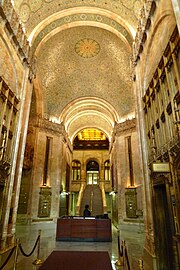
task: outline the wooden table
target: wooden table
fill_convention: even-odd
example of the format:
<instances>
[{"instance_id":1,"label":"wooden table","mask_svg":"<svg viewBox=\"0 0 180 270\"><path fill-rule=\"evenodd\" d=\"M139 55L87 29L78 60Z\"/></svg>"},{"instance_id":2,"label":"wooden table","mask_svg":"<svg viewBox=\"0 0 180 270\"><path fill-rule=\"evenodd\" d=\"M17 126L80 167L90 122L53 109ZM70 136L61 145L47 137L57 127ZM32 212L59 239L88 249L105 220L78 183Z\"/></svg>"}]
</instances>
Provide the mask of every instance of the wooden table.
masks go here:
<instances>
[{"instance_id":1,"label":"wooden table","mask_svg":"<svg viewBox=\"0 0 180 270\"><path fill-rule=\"evenodd\" d=\"M57 219L56 240L59 241L105 241L109 242L112 241L111 220L109 219L98 219L94 218L72 217L65 217L63 218L59 218Z\"/></svg>"}]
</instances>

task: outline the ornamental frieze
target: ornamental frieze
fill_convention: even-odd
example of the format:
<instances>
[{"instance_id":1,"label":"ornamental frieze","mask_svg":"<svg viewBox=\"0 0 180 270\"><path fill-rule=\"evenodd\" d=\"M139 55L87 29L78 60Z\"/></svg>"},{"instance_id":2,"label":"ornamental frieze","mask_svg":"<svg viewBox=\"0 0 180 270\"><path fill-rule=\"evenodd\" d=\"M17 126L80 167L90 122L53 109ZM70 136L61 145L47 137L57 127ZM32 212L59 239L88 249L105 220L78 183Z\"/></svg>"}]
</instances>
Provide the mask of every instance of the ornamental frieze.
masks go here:
<instances>
[{"instance_id":1,"label":"ornamental frieze","mask_svg":"<svg viewBox=\"0 0 180 270\"><path fill-rule=\"evenodd\" d=\"M74 1L70 0L69 1L65 0L58 1L54 0L21 0L21 4L19 6L18 0L14 0L15 5L19 14L21 20L26 26L27 31L30 33L35 26L42 20L55 13L72 8L85 8L89 7L95 9L100 9L104 10L105 9L119 16L126 21L128 19L128 23L136 27L137 21L138 16L139 18L139 11L143 4L144 0L105 0L107 1L101 0L78 0Z\"/></svg>"},{"instance_id":2,"label":"ornamental frieze","mask_svg":"<svg viewBox=\"0 0 180 270\"><path fill-rule=\"evenodd\" d=\"M13 45L16 50L17 48L18 55L23 63L25 62L28 63L29 51L29 43L25 34L23 27L15 10L10 0L6 0L8 1L4 1L3 4L0 5L0 16L4 21L4 29L6 33L6 34L10 36L10 40L12 37L12 45Z\"/></svg>"},{"instance_id":3,"label":"ornamental frieze","mask_svg":"<svg viewBox=\"0 0 180 270\"><path fill-rule=\"evenodd\" d=\"M42 40L43 39L52 31L68 23L73 23L78 21L81 22L81 21L94 22L94 21L100 23L105 24L103 25L108 25L115 29L125 37L130 45L131 47L133 42L133 41L132 37L126 29L126 28L116 21L112 19L102 15L91 13L76 13L78 14L74 14L67 16L65 16L54 21L45 26L45 28L40 32L36 38L33 43L32 50L32 52L35 51L38 46Z\"/></svg>"},{"instance_id":4,"label":"ornamental frieze","mask_svg":"<svg viewBox=\"0 0 180 270\"><path fill-rule=\"evenodd\" d=\"M141 10L140 18L138 24L137 30L135 38L135 42L133 46L133 56L134 60L133 63L137 64L137 62L140 58L140 54L141 54L143 50L143 46L146 40L146 31L148 31L151 24L151 19L153 16L156 9L156 1L154 0L147 0L145 4L144 2L144 6Z\"/></svg>"},{"instance_id":5,"label":"ornamental frieze","mask_svg":"<svg viewBox=\"0 0 180 270\"><path fill-rule=\"evenodd\" d=\"M51 134L57 135L59 136L64 134L65 130L64 126L63 124L59 124L52 122L47 119L40 118L36 118L35 120L34 118L34 125L35 127L39 127L40 129L45 131L48 132L53 133Z\"/></svg>"},{"instance_id":6,"label":"ornamental frieze","mask_svg":"<svg viewBox=\"0 0 180 270\"><path fill-rule=\"evenodd\" d=\"M29 128L27 129L32 129L33 127L38 128L42 131L46 133L50 133L51 134L59 137L62 136L63 138L63 143L66 144L70 151L72 152L72 146L67 133L65 130L64 124L62 123L58 124L58 123L51 122L50 120L38 117L37 117L33 119L32 118L29 124Z\"/></svg>"},{"instance_id":7,"label":"ornamental frieze","mask_svg":"<svg viewBox=\"0 0 180 270\"><path fill-rule=\"evenodd\" d=\"M129 119L124 122L116 124L114 128L114 132L113 132L115 136L118 136L126 134L133 131L136 131L136 119L134 118L131 120L129 120Z\"/></svg>"}]
</instances>

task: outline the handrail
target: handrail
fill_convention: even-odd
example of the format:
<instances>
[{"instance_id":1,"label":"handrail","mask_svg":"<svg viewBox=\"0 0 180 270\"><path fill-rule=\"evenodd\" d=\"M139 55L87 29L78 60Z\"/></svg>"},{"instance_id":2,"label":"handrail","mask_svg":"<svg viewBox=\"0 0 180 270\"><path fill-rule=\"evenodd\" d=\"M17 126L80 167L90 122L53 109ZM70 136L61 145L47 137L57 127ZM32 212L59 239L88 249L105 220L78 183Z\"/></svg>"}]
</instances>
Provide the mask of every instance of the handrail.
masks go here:
<instances>
[{"instance_id":1,"label":"handrail","mask_svg":"<svg viewBox=\"0 0 180 270\"><path fill-rule=\"evenodd\" d=\"M76 215L79 215L80 213L80 207L83 195L83 194L85 187L85 183L82 183L80 189L77 202L76 209Z\"/></svg>"},{"instance_id":2,"label":"handrail","mask_svg":"<svg viewBox=\"0 0 180 270\"><path fill-rule=\"evenodd\" d=\"M140 270L144 270L144 267L143 260L138 260L139 268Z\"/></svg>"},{"instance_id":3,"label":"handrail","mask_svg":"<svg viewBox=\"0 0 180 270\"><path fill-rule=\"evenodd\" d=\"M107 213L107 206L106 197L104 183L101 183L101 187L100 185L101 189L102 196L103 208L103 213Z\"/></svg>"}]
</instances>

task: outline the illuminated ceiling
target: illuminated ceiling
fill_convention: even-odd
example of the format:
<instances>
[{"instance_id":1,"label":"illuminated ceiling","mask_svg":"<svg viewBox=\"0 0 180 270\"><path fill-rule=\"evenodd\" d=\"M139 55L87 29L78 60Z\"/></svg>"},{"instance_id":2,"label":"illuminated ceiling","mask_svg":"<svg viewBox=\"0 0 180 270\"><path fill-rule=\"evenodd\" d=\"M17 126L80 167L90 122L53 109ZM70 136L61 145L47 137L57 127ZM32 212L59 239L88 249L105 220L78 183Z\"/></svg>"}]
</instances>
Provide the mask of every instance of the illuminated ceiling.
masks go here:
<instances>
[{"instance_id":1,"label":"illuminated ceiling","mask_svg":"<svg viewBox=\"0 0 180 270\"><path fill-rule=\"evenodd\" d=\"M113 130L115 124L135 115L135 98L131 78L130 61L132 53L132 46L138 21L139 13L144 1L140 0L69 0L14 0L15 8L23 24L23 26L31 43L31 54L37 58L37 72L34 87L36 104L36 113L42 117L54 121L58 123L63 122L71 141L79 131L85 128L94 128L102 130L110 141Z\"/></svg>"},{"instance_id":2,"label":"illuminated ceiling","mask_svg":"<svg viewBox=\"0 0 180 270\"><path fill-rule=\"evenodd\" d=\"M79 132L78 135L77 134L79 140L92 141L94 141L101 140L99 141L106 140L106 135L101 131L97 129L89 128L91 129L85 129Z\"/></svg>"}]
</instances>

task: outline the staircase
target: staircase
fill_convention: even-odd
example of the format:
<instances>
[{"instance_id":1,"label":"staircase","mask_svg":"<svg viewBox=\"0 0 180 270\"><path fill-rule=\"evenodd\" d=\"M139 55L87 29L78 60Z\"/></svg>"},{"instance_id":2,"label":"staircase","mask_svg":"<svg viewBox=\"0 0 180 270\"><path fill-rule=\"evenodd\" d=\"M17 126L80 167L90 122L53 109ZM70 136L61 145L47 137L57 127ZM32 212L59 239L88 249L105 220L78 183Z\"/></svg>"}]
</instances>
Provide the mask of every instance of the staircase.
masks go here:
<instances>
[{"instance_id":1,"label":"staircase","mask_svg":"<svg viewBox=\"0 0 180 270\"><path fill-rule=\"evenodd\" d=\"M101 190L99 186L100 185L87 185L84 191L83 197L82 199L81 206L80 215L83 215L84 208L86 204L88 204L90 208L92 217L93 216L100 215L104 214L103 213L103 208L102 195Z\"/></svg>"}]
</instances>

